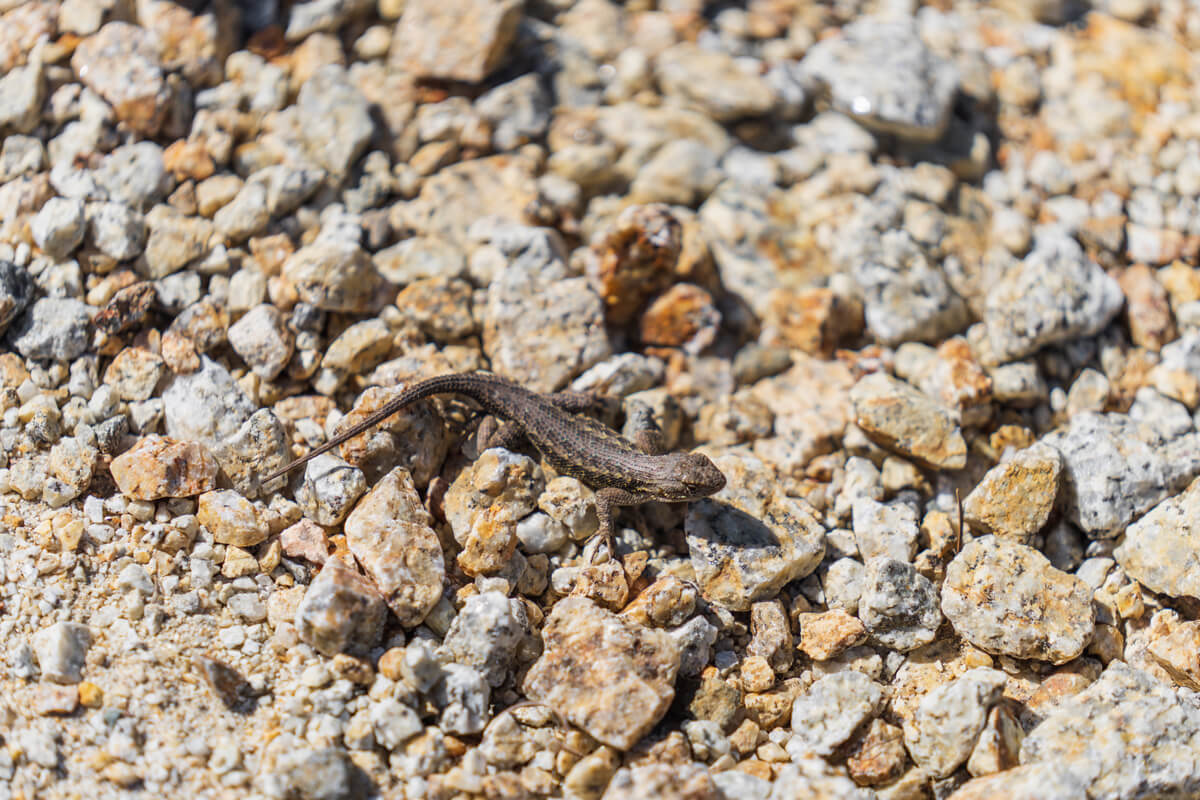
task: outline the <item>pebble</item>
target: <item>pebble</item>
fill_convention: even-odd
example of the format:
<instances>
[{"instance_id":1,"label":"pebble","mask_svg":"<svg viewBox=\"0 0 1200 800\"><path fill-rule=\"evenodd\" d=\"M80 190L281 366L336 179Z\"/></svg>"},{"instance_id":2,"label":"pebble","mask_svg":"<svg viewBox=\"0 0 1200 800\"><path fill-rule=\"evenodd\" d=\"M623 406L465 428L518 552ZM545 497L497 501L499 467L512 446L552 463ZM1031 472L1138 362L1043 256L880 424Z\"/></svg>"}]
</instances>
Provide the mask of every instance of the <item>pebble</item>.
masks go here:
<instances>
[{"instance_id":1,"label":"pebble","mask_svg":"<svg viewBox=\"0 0 1200 800\"><path fill-rule=\"evenodd\" d=\"M816 681L807 692L796 699L792 708L791 722L793 734L786 747L788 753L795 759L812 752L826 757L851 738L854 732L880 712L883 704L883 688L861 672L849 670L824 677Z\"/></svg>"},{"instance_id":2,"label":"pebble","mask_svg":"<svg viewBox=\"0 0 1200 800\"><path fill-rule=\"evenodd\" d=\"M318 69L301 87L297 97L300 131L315 162L336 179L344 176L365 150L374 130L374 125L367 100L350 79L344 67L331 64Z\"/></svg>"},{"instance_id":3,"label":"pebble","mask_svg":"<svg viewBox=\"0 0 1200 800\"><path fill-rule=\"evenodd\" d=\"M724 52L704 49L690 42L682 42L660 53L655 62L655 76L664 94L680 105L694 107L704 112L710 118L722 121L758 116L768 113L776 103L776 98L768 83L760 76L741 69L734 59Z\"/></svg>"},{"instance_id":4,"label":"pebble","mask_svg":"<svg viewBox=\"0 0 1200 800\"><path fill-rule=\"evenodd\" d=\"M215 485L219 465L211 454L200 443L183 441L157 435L150 435L138 440L132 448L113 459L110 469L117 486L124 495L135 500L149 501L169 497L188 497L210 491Z\"/></svg>"},{"instance_id":5,"label":"pebble","mask_svg":"<svg viewBox=\"0 0 1200 800\"><path fill-rule=\"evenodd\" d=\"M1113 552L1113 556L1128 575L1149 589L1173 597L1200 597L1200 586L1195 568L1196 555L1200 550L1195 541L1200 535L1200 482L1194 481L1184 492L1164 500L1126 528L1124 538Z\"/></svg>"},{"instance_id":6,"label":"pebble","mask_svg":"<svg viewBox=\"0 0 1200 800\"><path fill-rule=\"evenodd\" d=\"M361 470L351 466L337 456L327 453L314 458L306 464L302 483L296 493L296 500L306 517L323 526L336 526L344 521L367 489L366 480ZM375 537L362 532L364 544ZM381 494L381 499L389 495Z\"/></svg>"},{"instance_id":7,"label":"pebble","mask_svg":"<svg viewBox=\"0 0 1200 800\"><path fill-rule=\"evenodd\" d=\"M1137 424L1124 415L1084 412L1071 418L1066 428L1045 437L1044 441L1062 454L1061 503L1068 519L1092 538L1112 538L1136 518L1186 483L1200 471L1200 460L1196 456L1196 434L1191 433L1164 442L1152 428Z\"/></svg>"},{"instance_id":8,"label":"pebble","mask_svg":"<svg viewBox=\"0 0 1200 800\"><path fill-rule=\"evenodd\" d=\"M0 333L7 329L9 325L28 305L34 294L34 282L28 271L10 261L0 261Z\"/></svg>"},{"instance_id":9,"label":"pebble","mask_svg":"<svg viewBox=\"0 0 1200 800\"><path fill-rule=\"evenodd\" d=\"M1007 678L1002 671L978 666L947 683L936 687L922 698L911 718L904 720L904 738L909 753L917 764L935 778L948 777L969 758L987 722L989 710L1000 700Z\"/></svg>"},{"instance_id":10,"label":"pebble","mask_svg":"<svg viewBox=\"0 0 1200 800\"><path fill-rule=\"evenodd\" d=\"M293 798L300 800L342 800L354 796L355 786L353 761L343 749L331 747L316 748L297 747L292 749L285 749L274 762L272 771L265 775L264 792L268 797L280 799Z\"/></svg>"},{"instance_id":11,"label":"pebble","mask_svg":"<svg viewBox=\"0 0 1200 800\"><path fill-rule=\"evenodd\" d=\"M270 409L261 409L253 414L235 434L215 444L212 451L220 466L222 472L239 494L252 499L264 493L265 488L261 480L267 474L286 465L291 458L287 446L287 434L281 421ZM276 487L284 486L284 479L280 477L271 482Z\"/></svg>"},{"instance_id":12,"label":"pebble","mask_svg":"<svg viewBox=\"0 0 1200 800\"><path fill-rule=\"evenodd\" d=\"M942 619L935 586L909 563L887 558L879 558L867 563L862 595L859 601L858 615L873 641L900 652L906 652L934 641Z\"/></svg>"},{"instance_id":13,"label":"pebble","mask_svg":"<svg viewBox=\"0 0 1200 800\"><path fill-rule=\"evenodd\" d=\"M950 413L921 392L904 382L884 373L874 373L859 380L851 391L856 423L874 440L903 456L933 468L960 469L966 465L966 444L961 432Z\"/></svg>"},{"instance_id":14,"label":"pebble","mask_svg":"<svg viewBox=\"0 0 1200 800\"><path fill-rule=\"evenodd\" d=\"M1023 544L1028 544L1032 538L1046 523L1057 499L1063 459L1055 448L1040 443L1017 452L988 471L963 502L964 519L974 529Z\"/></svg>"},{"instance_id":15,"label":"pebble","mask_svg":"<svg viewBox=\"0 0 1200 800\"><path fill-rule=\"evenodd\" d=\"M68 256L82 243L86 228L86 221L83 203L79 200L61 197L52 197L44 204L30 224L30 228L35 242L42 250L56 257L64 258Z\"/></svg>"},{"instance_id":16,"label":"pebble","mask_svg":"<svg viewBox=\"0 0 1200 800\"><path fill-rule=\"evenodd\" d=\"M440 724L443 729L453 734L464 735L476 734L483 731L489 719L490 686L478 670L462 664L453 663L445 665L441 680L434 686L433 699L436 705L442 709Z\"/></svg>"},{"instance_id":17,"label":"pebble","mask_svg":"<svg viewBox=\"0 0 1200 800\"><path fill-rule=\"evenodd\" d=\"M718 787L708 768L698 764L650 764L623 768L616 772L600 800L716 800L724 795Z\"/></svg>"},{"instance_id":18,"label":"pebble","mask_svg":"<svg viewBox=\"0 0 1200 800\"><path fill-rule=\"evenodd\" d=\"M316 565L322 565L329 556L329 543L324 529L306 517L296 523L284 529L280 535L280 542L283 554L291 558L302 558Z\"/></svg>"},{"instance_id":19,"label":"pebble","mask_svg":"<svg viewBox=\"0 0 1200 800\"><path fill-rule=\"evenodd\" d=\"M810 574L817 566L824 554L824 529L806 505L782 494L766 477L762 462L750 456L730 456L717 457L716 463L727 479L726 487L712 497L691 504L683 524L691 561L701 593L705 599L735 611L747 611L756 600L773 597L784 584Z\"/></svg>"},{"instance_id":20,"label":"pebble","mask_svg":"<svg viewBox=\"0 0 1200 800\"><path fill-rule=\"evenodd\" d=\"M556 603L542 630L545 651L524 678L523 687L528 697L551 706L598 741L621 750L629 749L663 718L675 695L674 685L679 659L678 651L667 633L628 622L581 597L569 597Z\"/></svg>"},{"instance_id":21,"label":"pebble","mask_svg":"<svg viewBox=\"0 0 1200 800\"><path fill-rule=\"evenodd\" d=\"M854 536L858 551L863 561L879 557L884 557L911 563L917 551L919 530L915 508L905 503L883 504L869 497L858 497L854 502L852 511Z\"/></svg>"},{"instance_id":22,"label":"pebble","mask_svg":"<svg viewBox=\"0 0 1200 800\"><path fill-rule=\"evenodd\" d=\"M826 612L816 613L800 613L797 618L800 630L799 650L815 661L827 661L840 655L850 648L863 643L867 638L867 629L861 620L847 611L840 608L835 608Z\"/></svg>"},{"instance_id":23,"label":"pebble","mask_svg":"<svg viewBox=\"0 0 1200 800\"><path fill-rule=\"evenodd\" d=\"M368 254L355 244L331 241L318 241L300 248L286 259L281 276L290 283L301 300L323 310L348 313L364 313L370 310L381 281Z\"/></svg>"},{"instance_id":24,"label":"pebble","mask_svg":"<svg viewBox=\"0 0 1200 800\"><path fill-rule=\"evenodd\" d=\"M913 22L865 18L844 27L840 36L825 39L809 49L799 66L803 75L824 85L834 108L854 118L873 130L919 141L935 141L948 126L952 101L959 84L959 77L954 65L933 52L923 43Z\"/></svg>"},{"instance_id":25,"label":"pebble","mask_svg":"<svg viewBox=\"0 0 1200 800\"><path fill-rule=\"evenodd\" d=\"M1050 344L1098 333L1120 310L1124 301L1120 286L1086 255L1073 239L1057 235L1036 237L1033 249L1018 265L1008 271L987 294L984 315L988 347L987 357L993 363L1002 363L1027 356Z\"/></svg>"},{"instance_id":26,"label":"pebble","mask_svg":"<svg viewBox=\"0 0 1200 800\"><path fill-rule=\"evenodd\" d=\"M230 345L255 373L265 380L274 380L285 368L294 351L294 337L287 327L285 316L273 305L261 304L251 309L227 330Z\"/></svg>"},{"instance_id":27,"label":"pebble","mask_svg":"<svg viewBox=\"0 0 1200 800\"><path fill-rule=\"evenodd\" d=\"M85 666L87 653L95 638L93 631L86 625L73 622L57 622L39 631L31 639L43 680L61 684L78 684L82 679L82 673Z\"/></svg>"},{"instance_id":28,"label":"pebble","mask_svg":"<svg viewBox=\"0 0 1200 800\"><path fill-rule=\"evenodd\" d=\"M218 490L206 492L198 497L196 516L197 521L209 531L216 542L244 548L259 544L267 538L269 532L252 503L233 490Z\"/></svg>"},{"instance_id":29,"label":"pebble","mask_svg":"<svg viewBox=\"0 0 1200 800\"><path fill-rule=\"evenodd\" d=\"M237 434L241 426L258 409L225 368L206 356L200 356L198 370L184 374L175 374L162 393L165 410L165 425L167 434L173 438L211 444Z\"/></svg>"},{"instance_id":30,"label":"pebble","mask_svg":"<svg viewBox=\"0 0 1200 800\"><path fill-rule=\"evenodd\" d=\"M307 589L296 611L295 624L301 638L318 651L330 657L345 651L366 650L373 646L381 634L387 611L383 598L370 582L338 557L331 557L325 563L320 572Z\"/></svg>"},{"instance_id":31,"label":"pebble","mask_svg":"<svg viewBox=\"0 0 1200 800\"><path fill-rule=\"evenodd\" d=\"M973 645L987 652L1023 659L1036 659L1062 664L1078 656L1092 637L1095 625L1092 607L1092 588L1078 578L1055 569L1041 553L1029 547L1001 538L987 536L967 543L946 569L946 577L942 589L942 609L960 635Z\"/></svg>"},{"instance_id":32,"label":"pebble","mask_svg":"<svg viewBox=\"0 0 1200 800\"><path fill-rule=\"evenodd\" d=\"M410 628L419 624L441 597L445 570L441 545L413 483L411 474L399 466L383 478L357 502L344 523L347 545L384 597L385 601L402 626Z\"/></svg>"}]
</instances>

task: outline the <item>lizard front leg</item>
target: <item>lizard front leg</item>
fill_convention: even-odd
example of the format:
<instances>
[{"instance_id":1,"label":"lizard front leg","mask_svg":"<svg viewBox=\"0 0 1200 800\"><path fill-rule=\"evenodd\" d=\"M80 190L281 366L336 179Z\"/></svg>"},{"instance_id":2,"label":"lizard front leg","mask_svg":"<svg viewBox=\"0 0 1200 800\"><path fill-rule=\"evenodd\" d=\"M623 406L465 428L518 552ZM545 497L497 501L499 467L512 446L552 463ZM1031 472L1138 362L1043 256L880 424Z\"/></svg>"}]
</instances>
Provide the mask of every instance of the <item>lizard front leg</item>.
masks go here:
<instances>
[{"instance_id":1,"label":"lizard front leg","mask_svg":"<svg viewBox=\"0 0 1200 800\"><path fill-rule=\"evenodd\" d=\"M652 495L632 492L616 487L605 487L596 491L595 496L599 521L599 528L598 533L602 536L603 547L597 550L597 557L602 549L612 558L617 557L613 538L615 533L614 518L614 511L615 507L635 505L654 499ZM603 559L593 559L598 560L603 564Z\"/></svg>"}]
</instances>

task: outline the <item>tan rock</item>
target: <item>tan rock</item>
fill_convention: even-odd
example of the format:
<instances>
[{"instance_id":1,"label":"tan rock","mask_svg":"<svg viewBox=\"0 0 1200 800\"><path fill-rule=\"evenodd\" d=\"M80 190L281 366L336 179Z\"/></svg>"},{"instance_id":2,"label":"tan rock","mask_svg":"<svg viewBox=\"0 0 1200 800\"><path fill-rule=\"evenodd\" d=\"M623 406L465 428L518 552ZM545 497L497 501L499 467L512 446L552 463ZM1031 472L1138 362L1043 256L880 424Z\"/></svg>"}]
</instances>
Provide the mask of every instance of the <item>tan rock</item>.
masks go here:
<instances>
[{"instance_id":1,"label":"tan rock","mask_svg":"<svg viewBox=\"0 0 1200 800\"><path fill-rule=\"evenodd\" d=\"M679 651L669 634L628 622L583 598L568 597L556 603L543 628L544 653L529 671L522 686L529 697L553 707L597 740L623 750L629 749L663 717L674 697L674 684L679 662Z\"/></svg>"},{"instance_id":2,"label":"tan rock","mask_svg":"<svg viewBox=\"0 0 1200 800\"><path fill-rule=\"evenodd\" d=\"M965 521L977 530L1026 544L1045 524L1057 498L1063 459L1056 449L1044 444L1035 444L989 470L962 503Z\"/></svg>"},{"instance_id":3,"label":"tan rock","mask_svg":"<svg viewBox=\"0 0 1200 800\"><path fill-rule=\"evenodd\" d=\"M445 570L441 545L408 471L399 466L386 475L360 500L344 524L347 542L351 551L383 595L386 603L405 628L419 625L441 596Z\"/></svg>"},{"instance_id":4,"label":"tan rock","mask_svg":"<svg viewBox=\"0 0 1200 800\"><path fill-rule=\"evenodd\" d=\"M521 3L516 0L409 0L397 25L391 49L393 66L419 77L479 82L499 66L515 36L521 16Z\"/></svg>"},{"instance_id":5,"label":"tan rock","mask_svg":"<svg viewBox=\"0 0 1200 800\"><path fill-rule=\"evenodd\" d=\"M904 382L884 373L872 373L859 381L851 391L857 423L872 439L887 448L935 469L962 469L966 464L966 444L961 432L950 413L926 395Z\"/></svg>"},{"instance_id":6,"label":"tan rock","mask_svg":"<svg viewBox=\"0 0 1200 800\"><path fill-rule=\"evenodd\" d=\"M199 443L182 441L157 435L150 435L140 440L130 449L113 460L110 467L113 478L122 493L133 499L149 501L169 497L187 497L213 489L218 468L216 459Z\"/></svg>"},{"instance_id":7,"label":"tan rock","mask_svg":"<svg viewBox=\"0 0 1200 800\"><path fill-rule=\"evenodd\" d=\"M198 522L210 531L217 543L249 548L267 539L269 531L251 502L232 490L209 491L198 498L196 517Z\"/></svg>"},{"instance_id":8,"label":"tan rock","mask_svg":"<svg viewBox=\"0 0 1200 800\"><path fill-rule=\"evenodd\" d=\"M799 614L800 638L799 649L815 661L825 661L836 657L848 649L865 641L867 637L867 631L861 620L841 609L835 609L827 612Z\"/></svg>"}]
</instances>

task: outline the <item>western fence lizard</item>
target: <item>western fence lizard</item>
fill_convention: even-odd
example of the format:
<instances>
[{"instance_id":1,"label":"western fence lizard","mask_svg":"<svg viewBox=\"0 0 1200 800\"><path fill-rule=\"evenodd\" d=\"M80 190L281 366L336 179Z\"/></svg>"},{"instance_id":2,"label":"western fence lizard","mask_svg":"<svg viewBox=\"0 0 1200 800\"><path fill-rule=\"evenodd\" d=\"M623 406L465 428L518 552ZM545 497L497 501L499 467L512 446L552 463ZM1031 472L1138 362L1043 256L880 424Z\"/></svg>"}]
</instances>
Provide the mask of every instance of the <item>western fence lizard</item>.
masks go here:
<instances>
[{"instance_id":1,"label":"western fence lizard","mask_svg":"<svg viewBox=\"0 0 1200 800\"><path fill-rule=\"evenodd\" d=\"M597 404L597 397L585 393L567 392L546 395L533 392L498 376L476 373L436 376L411 385L368 418L262 480L264 484L368 430L410 403L437 394L460 394L477 402L485 411L507 421L492 441L511 442L523 434L558 472L574 477L594 489L601 533L612 554L613 508L651 501L681 502L698 499L715 493L725 486L725 477L705 454L681 452L663 453L658 430L648 425L631 442L608 426L581 413Z\"/></svg>"}]
</instances>

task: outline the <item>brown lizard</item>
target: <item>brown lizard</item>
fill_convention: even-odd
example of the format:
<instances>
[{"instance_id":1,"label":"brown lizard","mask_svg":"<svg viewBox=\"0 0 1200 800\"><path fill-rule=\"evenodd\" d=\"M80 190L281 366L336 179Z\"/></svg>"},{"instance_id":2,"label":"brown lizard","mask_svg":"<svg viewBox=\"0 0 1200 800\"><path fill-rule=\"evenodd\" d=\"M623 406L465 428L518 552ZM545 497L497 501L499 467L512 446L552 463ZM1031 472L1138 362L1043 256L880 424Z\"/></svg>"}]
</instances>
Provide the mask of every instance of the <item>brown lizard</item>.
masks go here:
<instances>
[{"instance_id":1,"label":"brown lizard","mask_svg":"<svg viewBox=\"0 0 1200 800\"><path fill-rule=\"evenodd\" d=\"M409 404L432 395L456 394L471 398L487 412L508 421L490 441L508 443L524 435L558 472L574 477L594 489L601 533L612 551L613 508L651 501L684 502L713 494L725 486L725 477L707 456L698 453L662 452L661 434L648 423L635 437L636 444L604 424L580 413L598 404L596 396L572 391L546 395L530 391L508 380L490 374L468 373L436 376L411 385L371 416L264 479L264 484L369 429Z\"/></svg>"}]
</instances>

